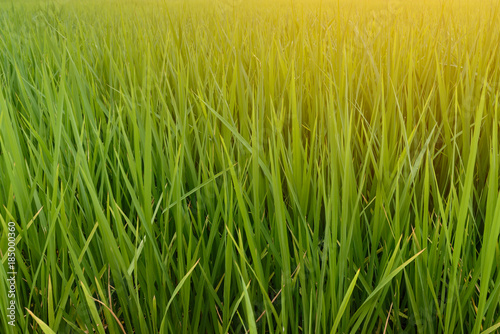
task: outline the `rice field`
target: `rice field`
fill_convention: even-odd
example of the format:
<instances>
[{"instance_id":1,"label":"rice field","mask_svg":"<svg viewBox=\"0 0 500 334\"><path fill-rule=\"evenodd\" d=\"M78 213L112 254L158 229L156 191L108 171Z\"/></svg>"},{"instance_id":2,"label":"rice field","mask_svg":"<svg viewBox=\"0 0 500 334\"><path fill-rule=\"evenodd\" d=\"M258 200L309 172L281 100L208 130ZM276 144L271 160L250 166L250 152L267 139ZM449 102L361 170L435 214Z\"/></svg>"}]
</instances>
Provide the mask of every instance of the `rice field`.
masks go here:
<instances>
[{"instance_id":1,"label":"rice field","mask_svg":"<svg viewBox=\"0 0 500 334\"><path fill-rule=\"evenodd\" d=\"M0 4L0 333L396 333L498 333L500 329L500 120L500 3L496 1L462 0L411 1L383 0L275 0L179 0L5 1Z\"/></svg>"}]
</instances>

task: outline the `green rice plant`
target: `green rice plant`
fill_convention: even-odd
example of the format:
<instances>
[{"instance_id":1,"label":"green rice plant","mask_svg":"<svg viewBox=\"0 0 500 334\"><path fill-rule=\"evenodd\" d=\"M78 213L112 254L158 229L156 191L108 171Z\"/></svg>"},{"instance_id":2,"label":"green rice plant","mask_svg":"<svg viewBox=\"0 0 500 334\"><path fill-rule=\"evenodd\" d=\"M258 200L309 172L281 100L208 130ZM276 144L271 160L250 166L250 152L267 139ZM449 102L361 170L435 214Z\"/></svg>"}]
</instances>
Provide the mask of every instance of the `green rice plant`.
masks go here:
<instances>
[{"instance_id":1,"label":"green rice plant","mask_svg":"<svg viewBox=\"0 0 500 334\"><path fill-rule=\"evenodd\" d=\"M90 2L42 1L0 2L0 333L495 333L500 330L500 217L499 158L500 7L498 1L452 0L409 3L392 0L320 1L234 1L94 0ZM14 321L8 307L15 302ZM10 289L14 267L15 293Z\"/></svg>"}]
</instances>

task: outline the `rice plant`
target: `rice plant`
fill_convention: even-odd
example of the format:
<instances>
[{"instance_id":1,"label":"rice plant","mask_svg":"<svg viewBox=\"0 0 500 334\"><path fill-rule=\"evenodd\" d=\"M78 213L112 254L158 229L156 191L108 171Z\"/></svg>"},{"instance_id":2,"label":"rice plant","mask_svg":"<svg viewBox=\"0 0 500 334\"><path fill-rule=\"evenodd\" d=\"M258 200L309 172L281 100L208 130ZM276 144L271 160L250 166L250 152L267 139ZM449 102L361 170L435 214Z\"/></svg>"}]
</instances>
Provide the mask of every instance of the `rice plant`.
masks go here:
<instances>
[{"instance_id":1,"label":"rice plant","mask_svg":"<svg viewBox=\"0 0 500 334\"><path fill-rule=\"evenodd\" d=\"M499 140L500 54L500 3L496 1L462 0L419 1L261 0L157 0L27 1L0 3L0 333L497 333L500 329L500 157Z\"/></svg>"}]
</instances>

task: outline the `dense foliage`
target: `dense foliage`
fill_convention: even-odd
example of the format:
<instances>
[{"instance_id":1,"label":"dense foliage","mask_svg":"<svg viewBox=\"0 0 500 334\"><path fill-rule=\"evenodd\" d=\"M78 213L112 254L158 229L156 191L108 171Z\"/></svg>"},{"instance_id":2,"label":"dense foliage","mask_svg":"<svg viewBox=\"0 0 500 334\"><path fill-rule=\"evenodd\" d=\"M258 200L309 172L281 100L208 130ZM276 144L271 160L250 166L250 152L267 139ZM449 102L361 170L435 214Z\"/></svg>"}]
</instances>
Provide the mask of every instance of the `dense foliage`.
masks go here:
<instances>
[{"instance_id":1,"label":"dense foliage","mask_svg":"<svg viewBox=\"0 0 500 334\"><path fill-rule=\"evenodd\" d=\"M500 206L499 177L500 15L498 2L478 1L386 2L288 1L120 1L101 0L82 3L74 1L1 4L0 21L0 253L0 332L5 333L356 333L493 333L500 327ZM11 220L16 225L17 305L16 328L7 324L7 234Z\"/></svg>"}]
</instances>

